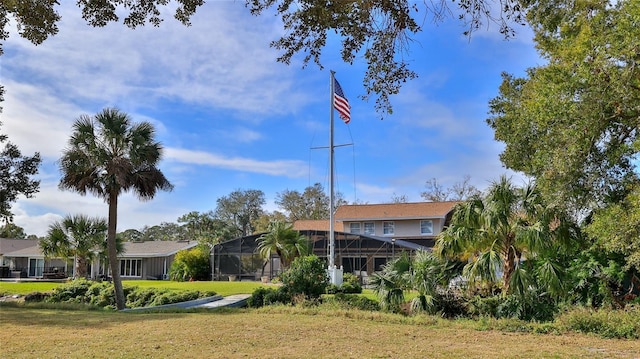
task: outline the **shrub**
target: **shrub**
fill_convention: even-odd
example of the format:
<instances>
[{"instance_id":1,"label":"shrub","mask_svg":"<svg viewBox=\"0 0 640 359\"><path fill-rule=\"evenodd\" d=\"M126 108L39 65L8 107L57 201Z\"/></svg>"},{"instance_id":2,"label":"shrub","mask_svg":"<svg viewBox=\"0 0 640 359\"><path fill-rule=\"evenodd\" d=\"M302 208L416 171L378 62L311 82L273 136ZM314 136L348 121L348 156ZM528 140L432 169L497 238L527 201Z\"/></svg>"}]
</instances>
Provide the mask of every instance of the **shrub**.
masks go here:
<instances>
[{"instance_id":1,"label":"shrub","mask_svg":"<svg viewBox=\"0 0 640 359\"><path fill-rule=\"evenodd\" d=\"M314 254L313 256L297 257L291 264L290 268L282 274L283 289L292 297L302 293L308 299L319 298L325 291L328 284L328 277L324 262Z\"/></svg>"},{"instance_id":2,"label":"shrub","mask_svg":"<svg viewBox=\"0 0 640 359\"><path fill-rule=\"evenodd\" d=\"M176 255L169 271L169 276L171 280L176 281L201 280L206 280L210 279L210 261L209 263L210 254L209 247L200 244L199 246L186 250L179 251Z\"/></svg>"},{"instance_id":3,"label":"shrub","mask_svg":"<svg viewBox=\"0 0 640 359\"><path fill-rule=\"evenodd\" d=\"M48 302L61 303L68 303L72 302L77 303L88 303L85 297L87 293L93 282L89 281L85 279L77 279L70 282L57 287L53 290L51 294L47 299Z\"/></svg>"},{"instance_id":4,"label":"shrub","mask_svg":"<svg viewBox=\"0 0 640 359\"><path fill-rule=\"evenodd\" d=\"M450 289L440 292L440 291L436 294L434 311L439 312L442 317L449 318L453 318L464 317L468 315L467 310L467 299L460 295L459 296L457 291Z\"/></svg>"},{"instance_id":5,"label":"shrub","mask_svg":"<svg viewBox=\"0 0 640 359\"><path fill-rule=\"evenodd\" d=\"M347 294L339 293L332 296L323 297L323 305L333 306L342 309L355 309L367 311L379 311L380 309L379 303L376 301L366 297L354 294Z\"/></svg>"},{"instance_id":6,"label":"shrub","mask_svg":"<svg viewBox=\"0 0 640 359\"><path fill-rule=\"evenodd\" d=\"M566 328L566 329L584 333L593 333L606 338L613 338L636 339L640 338L640 307L633 306L629 306L624 310L603 309L597 310L581 308L575 309L561 315L556 319L556 323Z\"/></svg>"},{"instance_id":7,"label":"shrub","mask_svg":"<svg viewBox=\"0 0 640 359\"><path fill-rule=\"evenodd\" d=\"M346 294L358 294L362 293L362 288L359 282L358 277L351 273L345 273L343 277L343 282L341 286L337 286L333 284L329 284L326 289L326 293L329 294L345 293Z\"/></svg>"},{"instance_id":8,"label":"shrub","mask_svg":"<svg viewBox=\"0 0 640 359\"><path fill-rule=\"evenodd\" d=\"M291 297L282 287L274 288L267 288L261 287L256 289L248 299L247 301L247 305L252 308L257 308L262 307L266 305L281 304L289 304L293 301Z\"/></svg>"},{"instance_id":9,"label":"shrub","mask_svg":"<svg viewBox=\"0 0 640 359\"><path fill-rule=\"evenodd\" d=\"M56 303L82 303L104 308L115 308L115 297L113 284L108 282L93 282L81 279L56 287L53 292L46 301ZM215 295L215 292L208 291L204 292L196 291L171 291L167 289L144 288L132 287L124 287L124 292L126 299L126 306L130 308L153 306L176 303Z\"/></svg>"}]
</instances>

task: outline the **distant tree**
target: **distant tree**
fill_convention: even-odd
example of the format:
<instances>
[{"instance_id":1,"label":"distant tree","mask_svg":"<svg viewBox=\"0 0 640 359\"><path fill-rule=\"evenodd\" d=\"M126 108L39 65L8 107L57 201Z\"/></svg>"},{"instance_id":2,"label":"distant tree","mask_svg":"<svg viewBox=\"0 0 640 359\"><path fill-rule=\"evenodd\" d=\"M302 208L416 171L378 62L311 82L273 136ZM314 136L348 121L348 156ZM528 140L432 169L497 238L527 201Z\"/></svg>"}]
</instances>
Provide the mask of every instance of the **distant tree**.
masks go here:
<instances>
[{"instance_id":1,"label":"distant tree","mask_svg":"<svg viewBox=\"0 0 640 359\"><path fill-rule=\"evenodd\" d=\"M5 144L0 152L0 219L6 224L11 222L13 218L13 214L11 211L12 204L17 200L20 195L30 198L39 191L40 181L32 179L38 172L38 168L41 162L41 158L39 153L35 153L33 157L24 156L15 144L8 142L8 136L0 133L0 145Z\"/></svg>"},{"instance_id":2,"label":"distant tree","mask_svg":"<svg viewBox=\"0 0 640 359\"><path fill-rule=\"evenodd\" d=\"M391 199L391 203L406 203L408 202L408 198L407 195L403 194L404 195L398 195L395 193L394 192Z\"/></svg>"},{"instance_id":3,"label":"distant tree","mask_svg":"<svg viewBox=\"0 0 640 359\"><path fill-rule=\"evenodd\" d=\"M300 220L316 220L329 218L329 205L330 199L323 186L319 182L313 185L308 187L301 193L296 190L286 190L276 194L275 204L277 205L288 214L288 221L293 222ZM335 208L346 203L342 194L338 192L334 194L334 204Z\"/></svg>"},{"instance_id":4,"label":"distant tree","mask_svg":"<svg viewBox=\"0 0 640 359\"><path fill-rule=\"evenodd\" d=\"M445 188L434 178L427 180L425 185L427 189L421 193L421 197L427 201L432 202L457 201L463 201L481 193L475 186L470 184L470 175L465 175L462 181L454 183L451 187Z\"/></svg>"},{"instance_id":5,"label":"distant tree","mask_svg":"<svg viewBox=\"0 0 640 359\"><path fill-rule=\"evenodd\" d=\"M215 218L223 222L229 226L231 234L235 237L242 236L246 236L254 233L255 229L255 221L262 215L263 211L262 207L266 202L264 193L260 190L235 190L227 196L223 196L217 200L217 206L214 214Z\"/></svg>"},{"instance_id":6,"label":"distant tree","mask_svg":"<svg viewBox=\"0 0 640 359\"><path fill-rule=\"evenodd\" d=\"M174 188L157 166L162 154L162 145L154 139L155 131L149 122L133 123L128 115L114 108L106 108L94 116L81 115L74 123L72 135L59 163L62 174L59 188L75 191L83 195L89 192L104 199L109 206L107 241L109 263L115 290L117 310L124 309L126 303L119 271L120 267L117 255L117 242L116 238L118 197L123 193L131 190L142 200L151 200L159 190L170 190Z\"/></svg>"},{"instance_id":7,"label":"distant tree","mask_svg":"<svg viewBox=\"0 0 640 359\"><path fill-rule=\"evenodd\" d=\"M277 254L284 269L288 268L291 263L295 258L311 254L312 250L312 245L309 239L293 229L292 225L282 222L272 222L267 233L263 234L256 240L258 243L257 249L265 261L265 265L273 253Z\"/></svg>"},{"instance_id":8,"label":"distant tree","mask_svg":"<svg viewBox=\"0 0 640 359\"><path fill-rule=\"evenodd\" d=\"M26 239L27 236L22 227L18 226L11 222L8 222L0 228L0 238L19 239Z\"/></svg>"},{"instance_id":9,"label":"distant tree","mask_svg":"<svg viewBox=\"0 0 640 359\"><path fill-rule=\"evenodd\" d=\"M227 240L232 238L230 229L228 224L214 216L216 215L211 211L203 213L192 211L178 218L178 223L182 223L186 233L185 234L187 239L197 241L204 244L213 245L222 241Z\"/></svg>"},{"instance_id":10,"label":"distant tree","mask_svg":"<svg viewBox=\"0 0 640 359\"><path fill-rule=\"evenodd\" d=\"M545 287L546 291L555 294L566 293L565 283L561 280L566 265L557 261L559 253L566 252L576 238L572 221L564 212L546 204L533 183L521 188L515 187L507 177L503 176L497 181L492 183L484 197L476 196L456 206L450 225L441 234L436 241L435 252L446 258L467 260L468 264L464 267L464 274L471 284L477 282L502 283L502 293L524 295L535 282L532 268L526 266L536 260L538 282ZM502 279L498 275L498 268L502 274Z\"/></svg>"},{"instance_id":11,"label":"distant tree","mask_svg":"<svg viewBox=\"0 0 640 359\"><path fill-rule=\"evenodd\" d=\"M142 231L142 240L147 241L175 241L185 239L186 235L186 229L182 226L176 223L170 222L162 222L158 225L148 226L143 227Z\"/></svg>"},{"instance_id":12,"label":"distant tree","mask_svg":"<svg viewBox=\"0 0 640 359\"><path fill-rule=\"evenodd\" d=\"M493 2L486 0L463 0L454 2L456 10L449 9L451 3L445 0L423 1L392 0L388 1L340 1L320 2L309 0L292 1L284 0L246 0L246 5L254 15L275 13L281 17L285 30L282 38L272 42L272 46L284 52L277 60L289 64L293 56L300 52L304 53L303 65L312 60L320 66L320 58L328 37L333 33L340 35L342 43L341 58L350 65L358 57L362 57L368 66L363 80L366 92L365 99L373 94L377 94L376 106L382 114L392 112L388 97L399 92L401 86L408 80L416 77L416 73L408 68L410 60L404 57L409 50L412 35L422 31L421 25L428 17L437 22L451 15L464 21L467 34L483 26L486 21L497 24L506 38L514 34L513 23L524 23L524 7L519 0L503 0L495 13ZM157 27L162 21L161 10L170 6L176 19L186 25L190 25L190 18L205 2L201 0L176 0L174 5L167 0L113 0L93 1L84 0L76 2L89 25L103 27L111 22L118 22L124 15L124 24L133 29L148 22ZM16 22L20 35L39 45L49 36L56 34L61 17L54 7L59 3L53 0L31 1L5 0L0 8L0 39L6 40L10 33L5 29L10 17ZM558 4L561 0L549 1L540 0L535 2Z\"/></svg>"},{"instance_id":13,"label":"distant tree","mask_svg":"<svg viewBox=\"0 0 640 359\"><path fill-rule=\"evenodd\" d=\"M284 223L289 222L287 216L283 213L279 211L274 211L272 212L265 212L257 219L256 223L256 227L255 229L257 233L263 232L267 232L271 223L274 222L282 222Z\"/></svg>"},{"instance_id":14,"label":"distant tree","mask_svg":"<svg viewBox=\"0 0 640 359\"><path fill-rule=\"evenodd\" d=\"M117 235L121 241L126 242L135 242L142 241L143 239L143 233L138 230L134 229L128 229L124 231L117 233Z\"/></svg>"},{"instance_id":15,"label":"distant tree","mask_svg":"<svg viewBox=\"0 0 640 359\"><path fill-rule=\"evenodd\" d=\"M87 277L87 273L88 265L98 251L106 247L106 241L107 225L106 220L99 218L92 218L82 215L67 215L60 221L54 222L49 228L47 235L39 241L39 245L42 250L45 257L57 257L75 260L75 278L83 278Z\"/></svg>"}]
</instances>

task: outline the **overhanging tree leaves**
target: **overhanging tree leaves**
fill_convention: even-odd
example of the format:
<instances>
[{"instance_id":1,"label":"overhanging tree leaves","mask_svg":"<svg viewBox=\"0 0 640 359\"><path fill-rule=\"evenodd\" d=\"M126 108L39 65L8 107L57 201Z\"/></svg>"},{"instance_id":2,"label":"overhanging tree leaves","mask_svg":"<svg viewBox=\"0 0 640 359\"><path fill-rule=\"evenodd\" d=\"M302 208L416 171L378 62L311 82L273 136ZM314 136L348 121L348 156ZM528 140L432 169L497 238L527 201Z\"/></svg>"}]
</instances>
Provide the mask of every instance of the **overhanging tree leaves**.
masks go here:
<instances>
[{"instance_id":1,"label":"overhanging tree leaves","mask_svg":"<svg viewBox=\"0 0 640 359\"><path fill-rule=\"evenodd\" d=\"M288 64L296 53L304 53L304 65L312 60L321 67L321 57L328 38L334 34L340 37L342 44L341 56L344 61L351 64L362 55L368 67L363 80L365 91L364 100L377 95L375 106L381 117L392 112L389 97L398 93L403 83L416 77L416 73L409 68L409 60L405 58L413 36L422 30L422 23L431 18L437 22L446 17L457 15L467 25L466 35L487 23L496 23L506 38L514 34L513 24L524 22L524 0L501 0L499 8L493 11L494 2L489 0L445 0L423 1L397 0L244 0L253 15L258 15L274 10L282 19L286 33L283 37L271 42L272 46L282 51L278 61ZM40 44L49 36L57 34L60 15L55 9L57 0L5 0L0 5L0 38L6 40L9 34L6 28L10 16L16 20L19 34L35 44ZM100 27L120 20L120 15L124 14L123 23L132 29L149 23L157 27L162 22L161 10L170 5L171 0L78 0L77 5L82 9L82 15L89 25ZM174 18L189 26L191 16L206 2L202 0L175 0ZM453 11L450 7L458 7Z\"/></svg>"},{"instance_id":2,"label":"overhanging tree leaves","mask_svg":"<svg viewBox=\"0 0 640 359\"><path fill-rule=\"evenodd\" d=\"M5 144L0 153L0 219L7 223L12 221L13 217L11 210L11 206L17 199L20 194L30 199L34 194L38 192L40 181L31 178L38 173L38 167L41 162L40 154L35 152L34 156L23 156L21 152L16 145L8 141L8 136L0 133L0 144Z\"/></svg>"},{"instance_id":3,"label":"overhanging tree leaves","mask_svg":"<svg viewBox=\"0 0 640 359\"><path fill-rule=\"evenodd\" d=\"M541 54L548 60L548 64L528 70L526 78L516 78L505 73L499 96L490 102L492 117L486 121L495 131L495 138L507 145L500 158L506 166L535 177L540 188L558 203L581 210L585 210L623 199L631 184L638 181L638 174L633 162L639 154L640 118L640 48L637 40L640 36L640 1L623 0L611 5L609 1L558 1L564 6L556 7L537 5L529 12L529 20L536 32L536 41Z\"/></svg>"}]
</instances>

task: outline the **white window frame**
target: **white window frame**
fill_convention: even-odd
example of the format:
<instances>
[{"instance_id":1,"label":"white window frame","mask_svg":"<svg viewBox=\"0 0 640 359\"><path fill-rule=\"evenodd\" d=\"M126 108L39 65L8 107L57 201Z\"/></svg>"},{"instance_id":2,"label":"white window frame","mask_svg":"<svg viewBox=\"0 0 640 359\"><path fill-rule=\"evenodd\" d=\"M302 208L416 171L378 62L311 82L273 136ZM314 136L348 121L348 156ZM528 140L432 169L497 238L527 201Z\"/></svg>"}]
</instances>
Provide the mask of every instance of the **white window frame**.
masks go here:
<instances>
[{"instance_id":1,"label":"white window frame","mask_svg":"<svg viewBox=\"0 0 640 359\"><path fill-rule=\"evenodd\" d=\"M421 220L420 223L420 233L423 235L430 235L434 233L433 228L433 221L431 220ZM425 233L424 228L425 230L424 226L427 222L428 223L430 224L429 229L430 227L430 231Z\"/></svg>"},{"instance_id":2,"label":"white window frame","mask_svg":"<svg viewBox=\"0 0 640 359\"><path fill-rule=\"evenodd\" d=\"M375 222L364 222L363 227L363 233L366 235L375 235ZM368 232L367 227L369 224L371 227L371 228Z\"/></svg>"},{"instance_id":3,"label":"white window frame","mask_svg":"<svg viewBox=\"0 0 640 359\"><path fill-rule=\"evenodd\" d=\"M351 222L350 224L349 222L349 227L350 233L355 234L360 234L361 232L361 223L357 222Z\"/></svg>"},{"instance_id":4,"label":"white window frame","mask_svg":"<svg viewBox=\"0 0 640 359\"><path fill-rule=\"evenodd\" d=\"M386 235L394 235L395 233L395 225L393 221L384 221L383 224L383 234Z\"/></svg>"},{"instance_id":5,"label":"white window frame","mask_svg":"<svg viewBox=\"0 0 640 359\"><path fill-rule=\"evenodd\" d=\"M120 275L123 277L135 277L142 278L142 259L138 258L127 258L125 259L120 259L119 262ZM140 263L136 264L133 263Z\"/></svg>"}]
</instances>

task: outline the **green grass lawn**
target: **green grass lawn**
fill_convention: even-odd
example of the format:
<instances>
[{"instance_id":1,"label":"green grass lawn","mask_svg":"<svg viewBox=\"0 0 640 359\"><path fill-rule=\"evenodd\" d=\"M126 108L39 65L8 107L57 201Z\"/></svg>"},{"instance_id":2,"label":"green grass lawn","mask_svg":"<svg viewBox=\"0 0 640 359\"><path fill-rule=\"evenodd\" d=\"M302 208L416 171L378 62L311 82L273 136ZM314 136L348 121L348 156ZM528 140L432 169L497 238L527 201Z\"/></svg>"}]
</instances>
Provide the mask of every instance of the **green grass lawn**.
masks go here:
<instances>
[{"instance_id":1,"label":"green grass lawn","mask_svg":"<svg viewBox=\"0 0 640 359\"><path fill-rule=\"evenodd\" d=\"M266 284L259 282L253 282L239 281L235 282L221 281L183 282L148 280L126 280L122 282L124 286L136 286L146 288L164 288L172 290L186 290L213 291L220 295L225 296L237 294L251 294L257 287L270 286L273 284ZM35 292L49 292L62 283L42 282L0 282L0 295L11 295L16 294L23 295Z\"/></svg>"}]
</instances>

